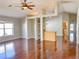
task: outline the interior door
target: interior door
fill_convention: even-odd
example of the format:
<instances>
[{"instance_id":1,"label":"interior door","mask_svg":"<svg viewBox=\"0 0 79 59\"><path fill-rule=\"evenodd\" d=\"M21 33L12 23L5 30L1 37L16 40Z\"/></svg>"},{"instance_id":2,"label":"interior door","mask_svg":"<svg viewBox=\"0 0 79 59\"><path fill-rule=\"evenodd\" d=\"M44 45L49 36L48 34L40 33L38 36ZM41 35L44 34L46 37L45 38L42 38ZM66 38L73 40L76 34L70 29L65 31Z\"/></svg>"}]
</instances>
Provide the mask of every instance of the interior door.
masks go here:
<instances>
[{"instance_id":1,"label":"interior door","mask_svg":"<svg viewBox=\"0 0 79 59\"><path fill-rule=\"evenodd\" d=\"M76 19L70 19L69 22L69 45L72 46L76 45Z\"/></svg>"},{"instance_id":2,"label":"interior door","mask_svg":"<svg viewBox=\"0 0 79 59\"><path fill-rule=\"evenodd\" d=\"M69 38L68 41L69 39L68 43L69 41L68 45L69 43L68 47L68 51L70 56L76 56L76 18L73 18L73 17L69 19L69 33L68 31L69 35L68 34Z\"/></svg>"}]
</instances>

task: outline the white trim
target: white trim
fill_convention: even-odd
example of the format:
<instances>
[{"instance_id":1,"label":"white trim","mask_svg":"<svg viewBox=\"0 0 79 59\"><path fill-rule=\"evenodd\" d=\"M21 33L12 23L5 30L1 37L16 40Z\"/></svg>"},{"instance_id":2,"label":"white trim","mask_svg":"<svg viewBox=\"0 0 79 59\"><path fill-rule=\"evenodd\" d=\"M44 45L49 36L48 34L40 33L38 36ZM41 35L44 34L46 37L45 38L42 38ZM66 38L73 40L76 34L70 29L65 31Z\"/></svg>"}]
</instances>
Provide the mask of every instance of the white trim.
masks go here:
<instances>
[{"instance_id":1,"label":"white trim","mask_svg":"<svg viewBox=\"0 0 79 59\"><path fill-rule=\"evenodd\" d=\"M34 37L30 37L27 39L36 38Z\"/></svg>"},{"instance_id":2,"label":"white trim","mask_svg":"<svg viewBox=\"0 0 79 59\"><path fill-rule=\"evenodd\" d=\"M27 19L39 18L42 17L43 18L44 17L48 17L57 16L57 14L52 14L48 15L43 15L37 16L27 17Z\"/></svg>"},{"instance_id":3,"label":"white trim","mask_svg":"<svg viewBox=\"0 0 79 59\"><path fill-rule=\"evenodd\" d=\"M7 38L5 38L1 40L0 39L0 43L3 42L10 41L11 40L15 40L19 38L22 38L20 37L17 37L13 38L8 38L8 40L5 39Z\"/></svg>"},{"instance_id":4,"label":"white trim","mask_svg":"<svg viewBox=\"0 0 79 59\"><path fill-rule=\"evenodd\" d=\"M78 38L79 32L78 34L79 30L78 27L79 29L79 22L78 24L79 16L79 9L78 7L77 16L77 26L76 24L77 29L76 32L77 30L76 35L77 33L76 38L77 36L76 45L77 45L76 48L76 59L78 59L78 49L79 39L78 41L79 37Z\"/></svg>"},{"instance_id":5,"label":"white trim","mask_svg":"<svg viewBox=\"0 0 79 59\"><path fill-rule=\"evenodd\" d=\"M34 22L34 26L35 36L35 40L39 39L37 37L37 19L35 17Z\"/></svg>"},{"instance_id":6,"label":"white trim","mask_svg":"<svg viewBox=\"0 0 79 59\"><path fill-rule=\"evenodd\" d=\"M43 17L41 18L46 17L50 17L59 15L58 14L58 6L56 5L55 9L55 13L51 14L50 13L45 15L42 14L42 10L40 15L32 16L29 17L28 15L27 18L28 19L38 18Z\"/></svg>"},{"instance_id":7,"label":"white trim","mask_svg":"<svg viewBox=\"0 0 79 59\"><path fill-rule=\"evenodd\" d=\"M41 59L43 59L43 18L41 16L40 21L40 25L41 23L40 28L40 35L41 41L40 39L41 43L41 51L40 49L41 55Z\"/></svg>"}]
</instances>

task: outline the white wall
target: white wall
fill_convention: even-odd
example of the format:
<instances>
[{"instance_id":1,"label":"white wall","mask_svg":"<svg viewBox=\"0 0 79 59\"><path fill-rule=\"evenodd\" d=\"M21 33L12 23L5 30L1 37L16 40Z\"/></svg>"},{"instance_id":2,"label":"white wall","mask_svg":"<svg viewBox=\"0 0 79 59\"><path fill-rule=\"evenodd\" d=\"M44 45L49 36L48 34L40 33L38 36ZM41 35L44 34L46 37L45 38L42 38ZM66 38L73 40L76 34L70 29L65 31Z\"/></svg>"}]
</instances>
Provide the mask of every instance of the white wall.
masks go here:
<instances>
[{"instance_id":1,"label":"white wall","mask_svg":"<svg viewBox=\"0 0 79 59\"><path fill-rule=\"evenodd\" d=\"M10 22L14 23L14 36L1 37L0 38L0 42L6 41L18 38L21 38L22 36L21 32L22 34L21 29L21 20L20 19L12 18L8 17L0 16L0 21Z\"/></svg>"},{"instance_id":2,"label":"white wall","mask_svg":"<svg viewBox=\"0 0 79 59\"><path fill-rule=\"evenodd\" d=\"M22 32L22 37L27 39L32 38L34 38L34 34L35 36L34 31L34 19L28 19L27 21L27 17L23 19L22 22L22 30L23 34Z\"/></svg>"},{"instance_id":3,"label":"white wall","mask_svg":"<svg viewBox=\"0 0 79 59\"><path fill-rule=\"evenodd\" d=\"M58 17L47 18L46 25L46 31L55 32L57 33L57 36L62 36L62 16L56 16Z\"/></svg>"},{"instance_id":4,"label":"white wall","mask_svg":"<svg viewBox=\"0 0 79 59\"><path fill-rule=\"evenodd\" d=\"M35 27L34 23L34 19L28 19L28 37L30 38L34 38L35 37L35 33L34 28Z\"/></svg>"}]
</instances>

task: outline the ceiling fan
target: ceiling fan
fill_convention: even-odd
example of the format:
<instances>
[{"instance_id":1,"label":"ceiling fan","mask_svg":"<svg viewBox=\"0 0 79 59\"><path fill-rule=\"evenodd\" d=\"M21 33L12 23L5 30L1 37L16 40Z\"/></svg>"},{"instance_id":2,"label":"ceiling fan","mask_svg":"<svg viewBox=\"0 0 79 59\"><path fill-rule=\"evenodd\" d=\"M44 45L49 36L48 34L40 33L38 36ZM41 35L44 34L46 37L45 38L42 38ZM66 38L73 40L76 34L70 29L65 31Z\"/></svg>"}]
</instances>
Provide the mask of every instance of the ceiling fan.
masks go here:
<instances>
[{"instance_id":1,"label":"ceiling fan","mask_svg":"<svg viewBox=\"0 0 79 59\"><path fill-rule=\"evenodd\" d=\"M23 0L23 2L21 2L20 6L14 6L17 7L21 7L22 11L23 10L26 8L30 9L30 10L34 9L32 8L36 6L32 4L28 4L27 1L28 0ZM15 5L9 4L8 7L11 7Z\"/></svg>"}]
</instances>

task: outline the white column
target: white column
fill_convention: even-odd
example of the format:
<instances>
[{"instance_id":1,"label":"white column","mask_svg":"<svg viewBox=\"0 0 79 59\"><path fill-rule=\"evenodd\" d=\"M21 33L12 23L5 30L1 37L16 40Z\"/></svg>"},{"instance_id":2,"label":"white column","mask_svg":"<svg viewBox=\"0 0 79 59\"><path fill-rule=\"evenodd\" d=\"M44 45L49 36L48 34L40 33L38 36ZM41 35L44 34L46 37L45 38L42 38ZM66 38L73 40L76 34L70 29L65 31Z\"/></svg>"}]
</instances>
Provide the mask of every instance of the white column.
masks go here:
<instances>
[{"instance_id":1,"label":"white column","mask_svg":"<svg viewBox=\"0 0 79 59\"><path fill-rule=\"evenodd\" d=\"M79 48L78 50L79 38L79 36L78 38L79 34L79 10L78 8L77 17L77 30L76 34L77 32L76 38L77 36L76 45L76 59L78 59L79 55L77 54L79 54L78 52Z\"/></svg>"},{"instance_id":2,"label":"white column","mask_svg":"<svg viewBox=\"0 0 79 59\"><path fill-rule=\"evenodd\" d=\"M37 19L35 17L34 21L34 25L35 29L34 27L35 35L35 40L37 40L38 39L37 34Z\"/></svg>"},{"instance_id":3,"label":"white column","mask_svg":"<svg viewBox=\"0 0 79 59\"><path fill-rule=\"evenodd\" d=\"M41 57L39 58L43 59L43 18L41 16L40 21L40 36L41 40L40 38L41 45L41 49L40 51L41 53Z\"/></svg>"},{"instance_id":4,"label":"white column","mask_svg":"<svg viewBox=\"0 0 79 59\"><path fill-rule=\"evenodd\" d=\"M38 41L37 34L37 21L36 16L34 20L34 25L35 37L35 59L37 59L37 39Z\"/></svg>"}]
</instances>

